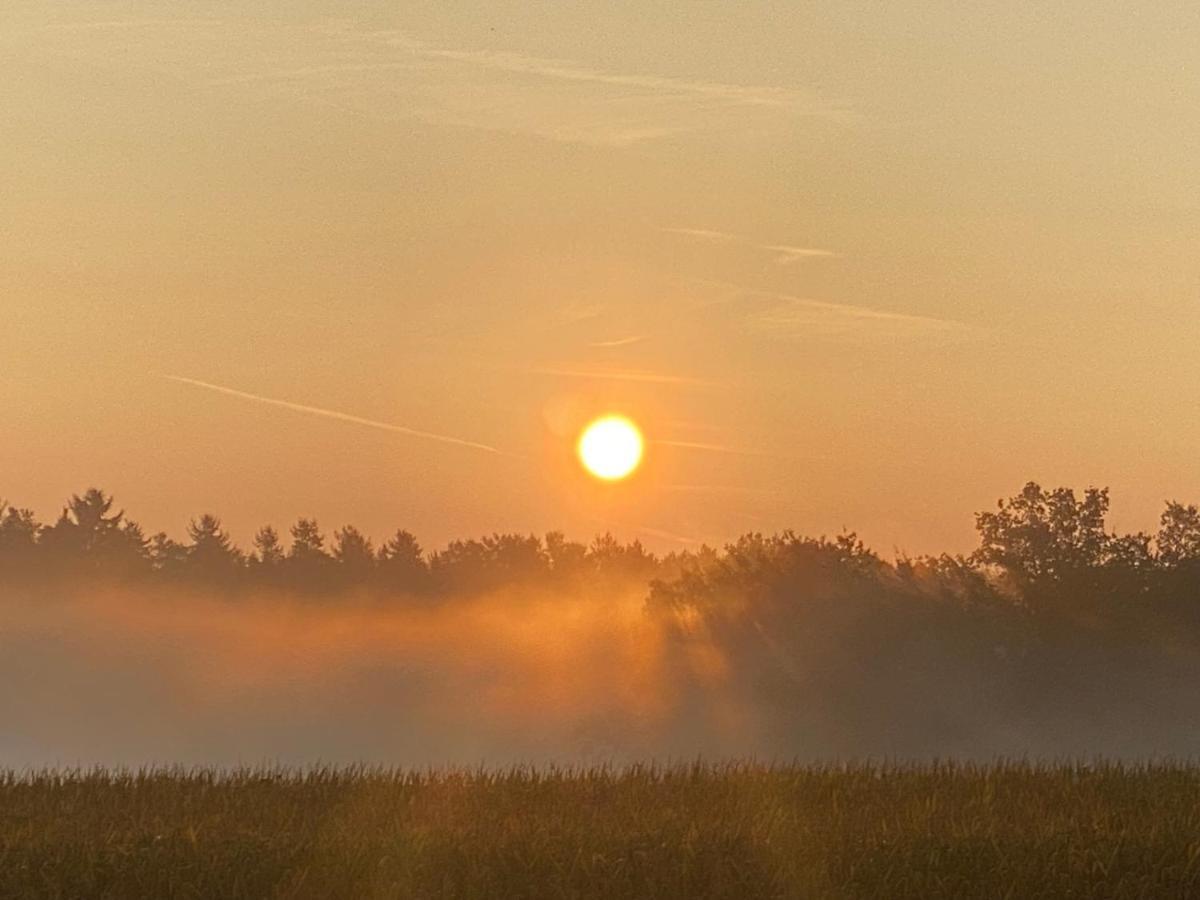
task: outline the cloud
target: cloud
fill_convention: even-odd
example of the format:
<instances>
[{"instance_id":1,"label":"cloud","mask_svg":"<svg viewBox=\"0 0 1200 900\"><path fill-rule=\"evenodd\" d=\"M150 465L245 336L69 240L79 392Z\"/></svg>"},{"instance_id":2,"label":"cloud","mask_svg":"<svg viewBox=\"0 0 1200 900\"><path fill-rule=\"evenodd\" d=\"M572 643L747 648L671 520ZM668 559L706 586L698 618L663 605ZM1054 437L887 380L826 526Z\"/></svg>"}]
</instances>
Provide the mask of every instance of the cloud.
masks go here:
<instances>
[{"instance_id":1,"label":"cloud","mask_svg":"<svg viewBox=\"0 0 1200 900\"><path fill-rule=\"evenodd\" d=\"M633 526L635 531L651 536L671 541L688 546L698 546L704 543L702 539L681 535L668 531L648 526L640 525Z\"/></svg>"},{"instance_id":2,"label":"cloud","mask_svg":"<svg viewBox=\"0 0 1200 900\"><path fill-rule=\"evenodd\" d=\"M927 316L910 314L778 294L763 295L776 301L771 306L750 316L749 322L755 329L783 333L799 333L815 327L840 323L844 325L859 324L890 326L893 332L900 329L919 332L936 332L945 333L964 330L969 327L956 321Z\"/></svg>"},{"instance_id":3,"label":"cloud","mask_svg":"<svg viewBox=\"0 0 1200 900\"><path fill-rule=\"evenodd\" d=\"M781 265L789 265L804 259L838 257L838 253L827 249L779 244L763 244L740 235L722 231L698 228L666 227L658 229L660 232L677 235L712 244L736 244L777 254L775 261Z\"/></svg>"},{"instance_id":4,"label":"cloud","mask_svg":"<svg viewBox=\"0 0 1200 900\"><path fill-rule=\"evenodd\" d=\"M610 70L578 62L495 49L468 49L433 45L402 30L368 30L346 22L328 22L307 29L307 41L315 45L299 58L290 50L275 55L275 65L207 75L210 86L260 83L285 89L308 102L337 102L378 118L415 117L439 123L534 135L556 141L622 147L690 131L739 130L814 116L831 119L847 119L847 111L802 87L718 82L636 72ZM293 45L306 38L293 36Z\"/></svg>"},{"instance_id":5,"label":"cloud","mask_svg":"<svg viewBox=\"0 0 1200 900\"><path fill-rule=\"evenodd\" d=\"M763 249L775 251L780 254L776 261L782 265L789 265L803 259L825 257L834 257L838 255L831 250L781 245L762 245Z\"/></svg>"},{"instance_id":6,"label":"cloud","mask_svg":"<svg viewBox=\"0 0 1200 900\"><path fill-rule=\"evenodd\" d=\"M530 373L571 378L626 381L680 385L708 385L712 383L699 378L633 370L594 369L580 369L549 366L538 366L529 369Z\"/></svg>"},{"instance_id":7,"label":"cloud","mask_svg":"<svg viewBox=\"0 0 1200 900\"><path fill-rule=\"evenodd\" d=\"M434 441L461 446L501 455L510 455L494 447L483 443L446 435L424 431L390 423L378 421L336 411L259 395L195 379L173 375L162 375L165 379L179 383L189 385L244 400L278 407L294 411Z\"/></svg>"},{"instance_id":8,"label":"cloud","mask_svg":"<svg viewBox=\"0 0 1200 900\"><path fill-rule=\"evenodd\" d=\"M629 87L670 95L688 94L736 105L770 107L808 114L829 114L835 111L818 102L814 93L802 89L773 86L735 84L643 74L618 73L581 65L573 61L547 58L511 52L434 48L403 34L388 38L388 42L427 58L451 60L492 69L556 80L594 83L612 86Z\"/></svg>"},{"instance_id":9,"label":"cloud","mask_svg":"<svg viewBox=\"0 0 1200 900\"><path fill-rule=\"evenodd\" d=\"M599 528L606 531L618 530L632 533L636 535L657 538L683 545L692 546L699 546L705 543L703 539L682 534L643 524L623 521L616 521L594 517L589 517L594 524Z\"/></svg>"},{"instance_id":10,"label":"cloud","mask_svg":"<svg viewBox=\"0 0 1200 900\"><path fill-rule=\"evenodd\" d=\"M647 339L647 335L631 335L625 337L611 340L591 342L587 346L595 348L612 348L628 346L642 342Z\"/></svg>"},{"instance_id":11,"label":"cloud","mask_svg":"<svg viewBox=\"0 0 1200 900\"><path fill-rule=\"evenodd\" d=\"M723 295L706 303L727 305L743 300L747 307L741 311L743 323L749 330L775 337L801 337L816 334L843 334L875 331L894 336L968 335L978 330L973 326L954 320L802 297L758 289L716 280L693 278L687 282L723 292Z\"/></svg>"},{"instance_id":12,"label":"cloud","mask_svg":"<svg viewBox=\"0 0 1200 900\"><path fill-rule=\"evenodd\" d=\"M690 132L737 133L792 127L807 119L850 120L848 110L799 85L738 84L643 71L659 64L613 69L574 60L539 56L497 48L471 48L433 44L402 30L375 30L348 19L301 23L158 17L143 19L42 23L22 34L53 34L55 49L93 60L134 65L242 97L336 108L381 121L410 120L535 136L554 141L620 148Z\"/></svg>"},{"instance_id":13,"label":"cloud","mask_svg":"<svg viewBox=\"0 0 1200 900\"><path fill-rule=\"evenodd\" d=\"M846 104L834 102L801 85L740 84L644 71L661 65L658 59L627 68L609 68L574 60L539 56L494 47L470 48L433 44L402 30L378 30L346 19L290 24L275 19L155 18L35 22L19 36L53 35L54 51L99 62L135 66L245 98L332 107L381 121L410 120L535 136L555 141L620 148L685 133L736 134L791 128L814 117L835 121L851 120Z\"/></svg>"},{"instance_id":14,"label":"cloud","mask_svg":"<svg viewBox=\"0 0 1200 900\"><path fill-rule=\"evenodd\" d=\"M733 447L724 445L704 442L682 441L661 439L657 439L651 442L657 445L676 448L737 455L764 456L775 456L773 454L762 451Z\"/></svg>"}]
</instances>

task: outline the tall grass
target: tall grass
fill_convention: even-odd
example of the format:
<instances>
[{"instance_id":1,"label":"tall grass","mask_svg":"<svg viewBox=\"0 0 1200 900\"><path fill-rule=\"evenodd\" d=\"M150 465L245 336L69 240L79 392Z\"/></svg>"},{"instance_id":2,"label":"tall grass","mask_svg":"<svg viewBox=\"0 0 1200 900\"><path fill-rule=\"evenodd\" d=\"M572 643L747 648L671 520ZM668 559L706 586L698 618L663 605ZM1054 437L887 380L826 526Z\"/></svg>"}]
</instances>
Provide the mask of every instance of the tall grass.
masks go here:
<instances>
[{"instance_id":1,"label":"tall grass","mask_svg":"<svg viewBox=\"0 0 1200 900\"><path fill-rule=\"evenodd\" d=\"M0 895L49 897L955 897L1180 897L1200 895L1200 769L1182 765L1045 765L1004 763L988 766L769 766L754 764L413 772L382 769L65 771L10 773L0 776Z\"/></svg>"}]
</instances>

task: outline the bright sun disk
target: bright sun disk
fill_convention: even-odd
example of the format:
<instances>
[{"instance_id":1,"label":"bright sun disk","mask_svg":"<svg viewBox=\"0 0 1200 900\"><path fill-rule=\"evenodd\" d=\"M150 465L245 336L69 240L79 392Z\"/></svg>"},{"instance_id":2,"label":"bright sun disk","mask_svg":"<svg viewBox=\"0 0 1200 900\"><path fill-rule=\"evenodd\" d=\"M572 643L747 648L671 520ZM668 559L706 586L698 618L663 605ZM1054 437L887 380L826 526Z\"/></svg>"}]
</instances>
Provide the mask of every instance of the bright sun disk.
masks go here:
<instances>
[{"instance_id":1,"label":"bright sun disk","mask_svg":"<svg viewBox=\"0 0 1200 900\"><path fill-rule=\"evenodd\" d=\"M640 430L631 420L619 415L610 415L598 419L589 424L581 434L577 447L579 457L583 465L590 473L603 480L614 481L627 477L636 469L642 458L644 443Z\"/></svg>"}]
</instances>

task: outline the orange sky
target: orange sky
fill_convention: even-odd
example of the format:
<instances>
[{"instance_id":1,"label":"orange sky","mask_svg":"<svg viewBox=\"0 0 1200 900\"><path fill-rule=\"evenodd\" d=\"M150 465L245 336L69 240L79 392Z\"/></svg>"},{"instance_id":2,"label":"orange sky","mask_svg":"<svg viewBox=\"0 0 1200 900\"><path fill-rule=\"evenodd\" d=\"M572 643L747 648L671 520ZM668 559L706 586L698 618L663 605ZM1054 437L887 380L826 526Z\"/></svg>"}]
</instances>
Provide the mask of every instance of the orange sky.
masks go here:
<instances>
[{"instance_id":1,"label":"orange sky","mask_svg":"<svg viewBox=\"0 0 1200 900\"><path fill-rule=\"evenodd\" d=\"M1068 3L1021 11L1004 4L836 4L824 9L742 4L459 4L358 2L221 4L9 0L0 11L0 422L0 495L52 517L66 494L99 484L149 527L181 534L190 515L216 511L244 544L255 526L315 515L328 530L351 521L379 537L403 525L434 547L456 535L560 528L580 537L608 528L663 549L786 527L817 534L853 527L881 552L970 549L972 514L1027 481L1113 487L1117 525L1150 529L1165 498L1199 500L1200 324L1199 11L1190 4ZM571 455L578 427L607 410L637 418L651 443L643 471L624 484L602 486L584 476ZM286 408L164 377L175 376L312 409Z\"/></svg>"}]
</instances>

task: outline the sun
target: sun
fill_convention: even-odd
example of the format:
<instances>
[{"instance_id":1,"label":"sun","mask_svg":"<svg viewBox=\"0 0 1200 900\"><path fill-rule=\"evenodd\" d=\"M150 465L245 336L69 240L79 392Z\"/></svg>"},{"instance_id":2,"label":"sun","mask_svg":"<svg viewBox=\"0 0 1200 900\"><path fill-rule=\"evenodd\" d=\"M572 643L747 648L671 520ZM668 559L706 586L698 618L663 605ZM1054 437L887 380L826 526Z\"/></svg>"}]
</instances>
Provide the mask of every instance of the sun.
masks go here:
<instances>
[{"instance_id":1,"label":"sun","mask_svg":"<svg viewBox=\"0 0 1200 900\"><path fill-rule=\"evenodd\" d=\"M644 443L642 435L636 424L627 418L617 415L609 415L594 420L583 431L578 441L577 452L584 467L597 478L608 481L616 481L627 477L638 467L643 455Z\"/></svg>"}]
</instances>

